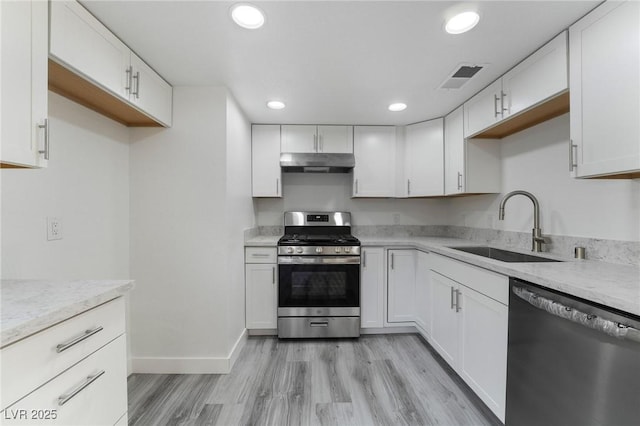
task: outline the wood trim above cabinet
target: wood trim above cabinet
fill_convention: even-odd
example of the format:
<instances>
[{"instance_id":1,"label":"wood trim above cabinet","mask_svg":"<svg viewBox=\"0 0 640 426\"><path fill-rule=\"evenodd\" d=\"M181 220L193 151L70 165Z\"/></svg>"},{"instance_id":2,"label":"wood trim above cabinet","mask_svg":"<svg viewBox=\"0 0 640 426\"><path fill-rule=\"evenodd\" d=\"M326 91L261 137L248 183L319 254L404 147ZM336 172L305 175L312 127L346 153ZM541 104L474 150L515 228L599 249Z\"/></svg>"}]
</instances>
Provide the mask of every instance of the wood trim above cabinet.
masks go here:
<instances>
[{"instance_id":1,"label":"wood trim above cabinet","mask_svg":"<svg viewBox=\"0 0 640 426\"><path fill-rule=\"evenodd\" d=\"M473 138L486 139L500 139L516 133L566 113L569 112L569 102L570 96L568 91L565 91L560 94L533 107L511 118L507 119L479 134L473 136Z\"/></svg>"},{"instance_id":2,"label":"wood trim above cabinet","mask_svg":"<svg viewBox=\"0 0 640 426\"><path fill-rule=\"evenodd\" d=\"M126 103L121 99L96 85L49 58L48 67L49 77L48 84L49 90L56 93L129 127L164 127L164 126Z\"/></svg>"}]
</instances>

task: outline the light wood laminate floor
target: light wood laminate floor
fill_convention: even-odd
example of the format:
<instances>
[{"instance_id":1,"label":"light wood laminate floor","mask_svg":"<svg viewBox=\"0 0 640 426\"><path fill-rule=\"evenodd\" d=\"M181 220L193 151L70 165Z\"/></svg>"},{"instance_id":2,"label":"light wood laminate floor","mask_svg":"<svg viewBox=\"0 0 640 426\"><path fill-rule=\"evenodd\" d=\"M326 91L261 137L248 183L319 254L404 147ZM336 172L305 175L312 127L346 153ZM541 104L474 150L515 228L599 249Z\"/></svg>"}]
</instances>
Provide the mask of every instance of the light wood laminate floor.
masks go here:
<instances>
[{"instance_id":1,"label":"light wood laminate floor","mask_svg":"<svg viewBox=\"0 0 640 426\"><path fill-rule=\"evenodd\" d=\"M417 335L364 335L358 339L332 340L279 340L273 337L250 337L229 375L156 375L134 374L128 380L129 404L129 425L416 425L475 426L500 424L451 371Z\"/></svg>"}]
</instances>

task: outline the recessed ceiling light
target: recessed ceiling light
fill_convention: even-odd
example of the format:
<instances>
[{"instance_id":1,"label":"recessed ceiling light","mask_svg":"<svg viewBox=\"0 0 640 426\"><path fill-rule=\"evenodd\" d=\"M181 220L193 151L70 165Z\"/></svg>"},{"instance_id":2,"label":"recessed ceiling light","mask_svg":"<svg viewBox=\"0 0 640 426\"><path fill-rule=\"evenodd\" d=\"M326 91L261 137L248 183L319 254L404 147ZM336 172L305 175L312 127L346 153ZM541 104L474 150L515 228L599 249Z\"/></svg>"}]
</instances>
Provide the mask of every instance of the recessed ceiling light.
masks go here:
<instances>
[{"instance_id":1,"label":"recessed ceiling light","mask_svg":"<svg viewBox=\"0 0 640 426\"><path fill-rule=\"evenodd\" d=\"M240 3L235 5L231 9L231 16L235 23L244 28L251 29L256 29L261 27L266 20L262 11L253 5Z\"/></svg>"},{"instance_id":2,"label":"recessed ceiling light","mask_svg":"<svg viewBox=\"0 0 640 426\"><path fill-rule=\"evenodd\" d=\"M391 111L397 112L405 110L407 107L407 105L403 103L394 103L389 105L388 109Z\"/></svg>"},{"instance_id":3,"label":"recessed ceiling light","mask_svg":"<svg viewBox=\"0 0 640 426\"><path fill-rule=\"evenodd\" d=\"M466 11L458 14L449 19L445 25L445 29L448 33L453 34L460 34L468 31L475 27L479 21L479 17L478 13L471 11Z\"/></svg>"},{"instance_id":4,"label":"recessed ceiling light","mask_svg":"<svg viewBox=\"0 0 640 426\"><path fill-rule=\"evenodd\" d=\"M268 101L267 103L267 107L271 109L277 110L284 109L286 105L282 102L280 101Z\"/></svg>"}]
</instances>

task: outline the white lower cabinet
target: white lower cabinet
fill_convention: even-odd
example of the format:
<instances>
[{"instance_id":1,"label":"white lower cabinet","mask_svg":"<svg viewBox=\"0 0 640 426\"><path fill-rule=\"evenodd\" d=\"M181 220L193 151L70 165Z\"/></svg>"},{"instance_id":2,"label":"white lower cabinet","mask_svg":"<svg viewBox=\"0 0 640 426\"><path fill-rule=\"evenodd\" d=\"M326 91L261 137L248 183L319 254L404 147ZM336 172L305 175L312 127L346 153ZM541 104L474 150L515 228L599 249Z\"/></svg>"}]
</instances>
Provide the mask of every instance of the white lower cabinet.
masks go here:
<instances>
[{"instance_id":1,"label":"white lower cabinet","mask_svg":"<svg viewBox=\"0 0 640 426\"><path fill-rule=\"evenodd\" d=\"M431 269L432 303L432 326L430 343L502 422L505 418L508 316L508 277L501 275L438 255L432 254Z\"/></svg>"},{"instance_id":2,"label":"white lower cabinet","mask_svg":"<svg viewBox=\"0 0 640 426\"><path fill-rule=\"evenodd\" d=\"M363 247L361 250L361 285L360 289L361 311L361 328L382 328L384 325L384 249L380 247Z\"/></svg>"},{"instance_id":3,"label":"white lower cabinet","mask_svg":"<svg viewBox=\"0 0 640 426\"><path fill-rule=\"evenodd\" d=\"M126 357L126 337L122 335L116 339L11 406L5 409L3 416L3 424L10 425L44 424L51 425L115 425L127 410Z\"/></svg>"},{"instance_id":4,"label":"white lower cabinet","mask_svg":"<svg viewBox=\"0 0 640 426\"><path fill-rule=\"evenodd\" d=\"M422 334L431 335L431 283L429 257L429 253L420 251L416 251L415 295L415 322Z\"/></svg>"},{"instance_id":5,"label":"white lower cabinet","mask_svg":"<svg viewBox=\"0 0 640 426\"><path fill-rule=\"evenodd\" d=\"M277 287L278 279L277 275L276 248L268 247L247 247L245 250L245 256L246 262L253 262L245 264L246 308L246 329L277 329Z\"/></svg>"},{"instance_id":6,"label":"white lower cabinet","mask_svg":"<svg viewBox=\"0 0 640 426\"><path fill-rule=\"evenodd\" d=\"M2 373L0 377L2 388L0 408L4 410L0 415L2 424L113 425L127 415L127 366L124 301L121 297L94 308L3 348L0 352Z\"/></svg>"},{"instance_id":7,"label":"white lower cabinet","mask_svg":"<svg viewBox=\"0 0 640 426\"><path fill-rule=\"evenodd\" d=\"M416 250L412 249L396 249L392 250L388 250L388 269L387 292L387 321L390 323L405 323L414 321L415 274L416 272Z\"/></svg>"}]
</instances>

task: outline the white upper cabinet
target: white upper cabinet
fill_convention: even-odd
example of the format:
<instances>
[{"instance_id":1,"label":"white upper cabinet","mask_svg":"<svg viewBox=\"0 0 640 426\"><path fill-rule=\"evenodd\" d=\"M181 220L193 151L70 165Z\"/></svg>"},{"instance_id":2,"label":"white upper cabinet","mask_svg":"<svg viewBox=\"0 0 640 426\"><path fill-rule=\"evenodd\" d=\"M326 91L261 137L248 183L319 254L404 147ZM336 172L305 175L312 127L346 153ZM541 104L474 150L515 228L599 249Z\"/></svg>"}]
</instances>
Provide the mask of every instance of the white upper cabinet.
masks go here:
<instances>
[{"instance_id":1,"label":"white upper cabinet","mask_svg":"<svg viewBox=\"0 0 640 426\"><path fill-rule=\"evenodd\" d=\"M567 34L563 32L524 60L489 86L477 94L464 104L465 124L464 137L498 138L503 137L544 121L568 111L567 97L558 96L568 90L567 69Z\"/></svg>"},{"instance_id":2,"label":"white upper cabinet","mask_svg":"<svg viewBox=\"0 0 640 426\"><path fill-rule=\"evenodd\" d=\"M444 118L444 160L445 165L444 176L445 195L488 193L500 193L501 177L500 146L495 140L487 139L464 139L464 122L463 107L461 106Z\"/></svg>"},{"instance_id":3,"label":"white upper cabinet","mask_svg":"<svg viewBox=\"0 0 640 426\"><path fill-rule=\"evenodd\" d=\"M503 113L503 118L507 118L543 101L548 98L568 89L567 50L567 35L566 30L504 75L502 79L502 98L501 103L504 108Z\"/></svg>"},{"instance_id":4,"label":"white upper cabinet","mask_svg":"<svg viewBox=\"0 0 640 426\"><path fill-rule=\"evenodd\" d=\"M297 125L282 125L282 140L281 151L286 152L309 153L353 153L353 126Z\"/></svg>"},{"instance_id":5,"label":"white upper cabinet","mask_svg":"<svg viewBox=\"0 0 640 426\"><path fill-rule=\"evenodd\" d=\"M570 27L570 61L571 101L570 120L572 145L570 149L570 170L578 177L591 177L613 175L640 177L640 3L636 1L607 1Z\"/></svg>"},{"instance_id":6,"label":"white upper cabinet","mask_svg":"<svg viewBox=\"0 0 640 426\"><path fill-rule=\"evenodd\" d=\"M1 1L0 5L1 25L1 61L2 65L1 80L1 137L0 164L4 167L46 167L49 147L48 134L47 82L48 16L48 3L40 1Z\"/></svg>"},{"instance_id":7,"label":"white upper cabinet","mask_svg":"<svg viewBox=\"0 0 640 426\"><path fill-rule=\"evenodd\" d=\"M442 118L406 126L405 152L406 188L407 196L412 197L437 196L444 194L443 127L443 120Z\"/></svg>"},{"instance_id":8,"label":"white upper cabinet","mask_svg":"<svg viewBox=\"0 0 640 426\"><path fill-rule=\"evenodd\" d=\"M50 55L59 62L120 97L128 98L129 94L127 89L129 81L128 71L130 64L130 49L83 7L75 1L52 1L51 6L51 30Z\"/></svg>"},{"instance_id":9,"label":"white upper cabinet","mask_svg":"<svg viewBox=\"0 0 640 426\"><path fill-rule=\"evenodd\" d=\"M172 121L172 87L165 81L80 4L75 1L52 1L51 6L49 57L63 68L53 66L56 71L52 80L52 90L79 102L127 125L157 125L170 126ZM94 87L83 87L86 83L78 80L77 75ZM107 95L111 95L123 103L116 102Z\"/></svg>"},{"instance_id":10,"label":"white upper cabinet","mask_svg":"<svg viewBox=\"0 0 640 426\"><path fill-rule=\"evenodd\" d=\"M170 125L172 121L172 87L165 81L150 67L132 52L131 55L131 88L129 96L130 102L165 124Z\"/></svg>"},{"instance_id":11,"label":"white upper cabinet","mask_svg":"<svg viewBox=\"0 0 640 426\"><path fill-rule=\"evenodd\" d=\"M470 137L479 132L492 126L502 119L502 107L501 103L502 95L502 81L498 80L474 96L464 104L465 126L464 137Z\"/></svg>"},{"instance_id":12,"label":"white upper cabinet","mask_svg":"<svg viewBox=\"0 0 640 426\"><path fill-rule=\"evenodd\" d=\"M353 197L395 197L396 129L392 126L354 126L354 146L355 164L353 179Z\"/></svg>"},{"instance_id":13,"label":"white upper cabinet","mask_svg":"<svg viewBox=\"0 0 640 426\"><path fill-rule=\"evenodd\" d=\"M282 188L280 158L280 125L252 125L252 197L282 197Z\"/></svg>"},{"instance_id":14,"label":"white upper cabinet","mask_svg":"<svg viewBox=\"0 0 640 426\"><path fill-rule=\"evenodd\" d=\"M288 152L311 153L317 152L317 126L313 125L282 125L281 128L282 133L281 146L281 152Z\"/></svg>"}]
</instances>

